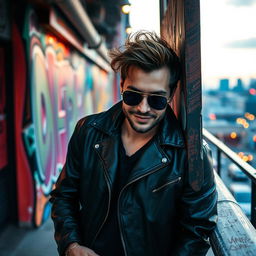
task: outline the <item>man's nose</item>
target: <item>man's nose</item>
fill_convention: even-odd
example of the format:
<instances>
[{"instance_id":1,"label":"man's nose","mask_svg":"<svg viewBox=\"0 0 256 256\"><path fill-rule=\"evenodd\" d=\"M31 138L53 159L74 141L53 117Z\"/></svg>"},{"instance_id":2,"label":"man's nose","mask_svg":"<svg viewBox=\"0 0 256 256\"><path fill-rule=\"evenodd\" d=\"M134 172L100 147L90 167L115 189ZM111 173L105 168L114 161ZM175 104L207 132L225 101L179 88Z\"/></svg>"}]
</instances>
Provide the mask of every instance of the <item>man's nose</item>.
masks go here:
<instances>
[{"instance_id":1,"label":"man's nose","mask_svg":"<svg viewBox=\"0 0 256 256\"><path fill-rule=\"evenodd\" d=\"M146 113L146 112L150 111L150 107L147 100L147 97L144 96L142 100L138 106L138 110L142 113Z\"/></svg>"}]
</instances>

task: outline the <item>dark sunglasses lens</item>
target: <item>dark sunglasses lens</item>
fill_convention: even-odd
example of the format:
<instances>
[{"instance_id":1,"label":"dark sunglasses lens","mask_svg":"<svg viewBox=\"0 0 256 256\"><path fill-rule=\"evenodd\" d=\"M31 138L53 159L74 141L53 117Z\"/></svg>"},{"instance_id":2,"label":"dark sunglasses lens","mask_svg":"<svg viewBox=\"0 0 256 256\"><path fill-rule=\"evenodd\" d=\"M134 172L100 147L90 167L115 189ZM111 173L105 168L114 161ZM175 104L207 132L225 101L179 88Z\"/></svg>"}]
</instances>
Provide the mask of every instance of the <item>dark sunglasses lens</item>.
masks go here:
<instances>
[{"instance_id":1,"label":"dark sunglasses lens","mask_svg":"<svg viewBox=\"0 0 256 256\"><path fill-rule=\"evenodd\" d=\"M126 104L131 106L135 106L139 104L140 103L142 99L142 95L141 95L138 93L129 91L125 91L123 94L123 100L125 103Z\"/></svg>"},{"instance_id":2,"label":"dark sunglasses lens","mask_svg":"<svg viewBox=\"0 0 256 256\"><path fill-rule=\"evenodd\" d=\"M151 107L157 110L161 110L165 108L167 104L167 99L165 97L159 96L149 96L148 99L148 103L150 106Z\"/></svg>"}]
</instances>

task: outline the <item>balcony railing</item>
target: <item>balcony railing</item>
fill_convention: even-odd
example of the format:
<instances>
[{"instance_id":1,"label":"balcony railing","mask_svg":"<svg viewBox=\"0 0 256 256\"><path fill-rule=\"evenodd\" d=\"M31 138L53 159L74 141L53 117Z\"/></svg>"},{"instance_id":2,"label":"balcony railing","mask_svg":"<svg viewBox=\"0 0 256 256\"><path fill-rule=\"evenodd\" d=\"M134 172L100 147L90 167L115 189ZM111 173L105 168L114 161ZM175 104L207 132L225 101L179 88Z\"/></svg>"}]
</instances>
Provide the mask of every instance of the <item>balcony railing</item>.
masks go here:
<instances>
[{"instance_id":1,"label":"balcony railing","mask_svg":"<svg viewBox=\"0 0 256 256\"><path fill-rule=\"evenodd\" d=\"M239 156L223 143L205 129L203 129L203 135L206 140L217 149L217 169L218 173L215 173L216 182L218 194L218 221L217 226L210 238L212 248L215 255L224 256L232 256L255 255L256 249L256 229L255 231L256 222L255 218L256 212L256 170L251 166L240 158ZM219 176L221 172L221 157L223 154L241 169L251 181L252 190L251 191L251 223L245 215L239 205L223 183Z\"/></svg>"},{"instance_id":2,"label":"balcony railing","mask_svg":"<svg viewBox=\"0 0 256 256\"><path fill-rule=\"evenodd\" d=\"M245 215L240 207L234 198L228 190L216 172L215 177L217 187L218 197L218 219L217 226L210 238L211 245L214 255L221 256L240 256L255 255L256 249L256 231L255 229L249 220Z\"/></svg>"},{"instance_id":3,"label":"balcony railing","mask_svg":"<svg viewBox=\"0 0 256 256\"><path fill-rule=\"evenodd\" d=\"M256 171L253 167L243 160L233 151L222 142L205 129L203 129L203 135L205 139L217 148L217 171L220 176L221 172L221 158L222 154L226 155L227 159L228 158L242 170L251 181L251 221L255 228L256 226Z\"/></svg>"}]
</instances>

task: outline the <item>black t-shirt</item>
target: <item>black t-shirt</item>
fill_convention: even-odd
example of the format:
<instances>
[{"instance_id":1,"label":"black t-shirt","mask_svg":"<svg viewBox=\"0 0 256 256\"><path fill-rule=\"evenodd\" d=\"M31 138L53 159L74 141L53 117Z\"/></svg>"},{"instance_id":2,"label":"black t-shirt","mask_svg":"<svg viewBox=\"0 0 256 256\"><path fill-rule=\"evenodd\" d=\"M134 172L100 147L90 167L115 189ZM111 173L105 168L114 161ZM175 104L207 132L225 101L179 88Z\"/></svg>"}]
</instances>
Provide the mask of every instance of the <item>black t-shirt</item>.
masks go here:
<instances>
[{"instance_id":1,"label":"black t-shirt","mask_svg":"<svg viewBox=\"0 0 256 256\"><path fill-rule=\"evenodd\" d=\"M116 179L114 185L113 183L112 195L109 214L107 219L99 235L96 240L92 249L101 256L124 256L124 252L121 240L120 230L119 228L117 212L117 204L119 195L122 189L127 182L130 174L137 161L143 153L146 147L148 147L152 140L152 139L141 148L132 155L127 157L122 141L120 136L119 138L119 153L118 170Z\"/></svg>"}]
</instances>

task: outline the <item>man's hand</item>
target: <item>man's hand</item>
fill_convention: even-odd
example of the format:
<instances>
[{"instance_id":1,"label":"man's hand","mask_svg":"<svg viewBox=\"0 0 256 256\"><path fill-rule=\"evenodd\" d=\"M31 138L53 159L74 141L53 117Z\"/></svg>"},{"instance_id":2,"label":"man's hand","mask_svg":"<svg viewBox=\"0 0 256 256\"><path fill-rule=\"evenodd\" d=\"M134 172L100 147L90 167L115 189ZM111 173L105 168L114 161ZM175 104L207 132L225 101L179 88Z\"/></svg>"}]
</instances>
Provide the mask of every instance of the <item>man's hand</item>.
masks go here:
<instances>
[{"instance_id":1,"label":"man's hand","mask_svg":"<svg viewBox=\"0 0 256 256\"><path fill-rule=\"evenodd\" d=\"M97 254L92 250L86 247L82 246L77 243L73 243L69 245L66 251L66 252L65 256L100 256Z\"/></svg>"}]
</instances>

